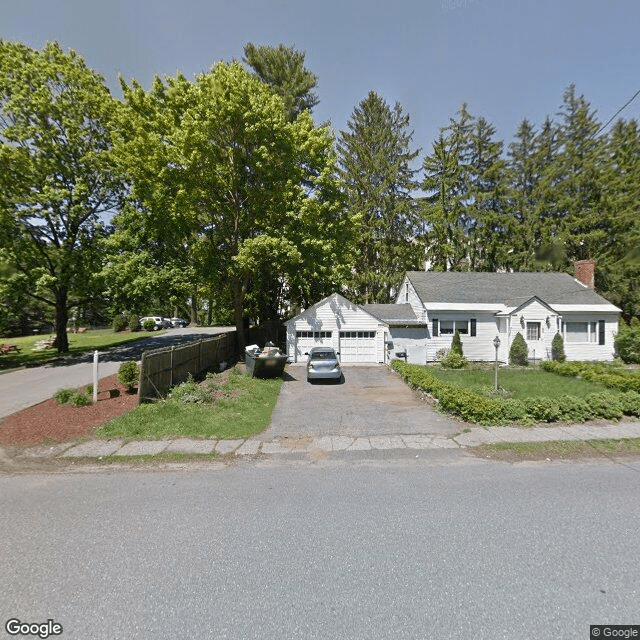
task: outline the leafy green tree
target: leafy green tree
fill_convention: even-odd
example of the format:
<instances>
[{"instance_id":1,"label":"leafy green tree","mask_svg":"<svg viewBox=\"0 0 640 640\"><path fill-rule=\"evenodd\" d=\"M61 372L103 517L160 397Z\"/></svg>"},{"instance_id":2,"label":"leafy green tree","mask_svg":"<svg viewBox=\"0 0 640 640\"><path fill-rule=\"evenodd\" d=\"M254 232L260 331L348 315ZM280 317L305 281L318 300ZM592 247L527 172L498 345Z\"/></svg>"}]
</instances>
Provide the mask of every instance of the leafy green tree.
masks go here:
<instances>
[{"instance_id":1,"label":"leafy green tree","mask_svg":"<svg viewBox=\"0 0 640 640\"><path fill-rule=\"evenodd\" d=\"M394 289L399 285L406 270L420 268L424 253L420 237L422 223L416 203L411 194L417 184L414 178L416 173L411 164L420 151L410 150L413 133L409 128L409 117L398 102L393 108L372 90L356 107L348 122L348 131L342 131L338 143L339 165L349 212L357 226L355 237L357 243L354 267L349 283L350 295L358 302L388 302Z\"/></svg>"},{"instance_id":2,"label":"leafy green tree","mask_svg":"<svg viewBox=\"0 0 640 640\"><path fill-rule=\"evenodd\" d=\"M247 43L244 48L244 56L243 60L253 71L258 78L272 88L283 100L285 109L290 121L294 121L304 110L312 110L319 102L317 94L313 91L317 85L318 77L305 67L305 53L279 43L278 47L264 46L257 46L251 43Z\"/></svg>"},{"instance_id":3,"label":"leafy green tree","mask_svg":"<svg viewBox=\"0 0 640 640\"><path fill-rule=\"evenodd\" d=\"M307 110L290 123L281 98L238 64L219 63L208 73L200 75L192 86L176 92L172 86L185 85L181 77L173 81L157 79L151 92L144 92L136 85L125 91L129 127L117 149L130 177L136 209L140 211L142 248L150 251L169 242L180 246L170 264L177 265L182 251L193 285L209 292L218 290L233 308L233 316L240 340L244 341L244 318L255 304L255 292L268 283L285 283L289 302L301 299L300 283L311 266L317 276L328 275L347 249L340 246L344 224L335 175L335 160L328 128L316 128ZM312 266L306 261L307 254L317 259ZM131 246L124 254L131 257ZM124 231L122 242L130 235Z\"/></svg>"},{"instance_id":4,"label":"leafy green tree","mask_svg":"<svg viewBox=\"0 0 640 640\"><path fill-rule=\"evenodd\" d=\"M93 295L92 282L102 262L97 242L106 234L100 218L119 204L121 182L112 160L111 123L115 105L102 77L87 67L83 59L73 51L64 52L57 43L49 43L40 52L22 44L0 41L0 217L3 257L21 278L27 294L55 309L56 346L61 354L68 351L67 324L70 308Z\"/></svg>"},{"instance_id":5,"label":"leafy green tree","mask_svg":"<svg viewBox=\"0 0 640 640\"><path fill-rule=\"evenodd\" d=\"M620 324L618 332L615 338L615 343L616 351L620 358L626 363L640 364L640 321L635 316L628 325L623 320Z\"/></svg>"}]
</instances>

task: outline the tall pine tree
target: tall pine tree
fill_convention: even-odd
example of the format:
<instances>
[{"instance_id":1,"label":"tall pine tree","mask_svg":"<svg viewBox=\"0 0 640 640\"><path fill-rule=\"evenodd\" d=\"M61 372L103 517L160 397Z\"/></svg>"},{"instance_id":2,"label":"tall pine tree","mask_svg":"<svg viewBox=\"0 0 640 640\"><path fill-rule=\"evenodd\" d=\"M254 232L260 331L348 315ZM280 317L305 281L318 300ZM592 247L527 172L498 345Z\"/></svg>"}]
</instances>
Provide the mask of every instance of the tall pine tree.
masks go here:
<instances>
[{"instance_id":1,"label":"tall pine tree","mask_svg":"<svg viewBox=\"0 0 640 640\"><path fill-rule=\"evenodd\" d=\"M417 185L414 179L416 172L410 165L420 152L411 150L413 133L409 127L409 117L398 102L392 108L376 93L372 91L358 104L348 122L348 131L342 131L338 143L339 168L350 213L357 223L356 234L357 247L354 267L349 283L350 295L357 303L389 302L395 289L399 285L406 270L420 268L424 253L418 235L421 221L411 192Z\"/></svg>"}]
</instances>

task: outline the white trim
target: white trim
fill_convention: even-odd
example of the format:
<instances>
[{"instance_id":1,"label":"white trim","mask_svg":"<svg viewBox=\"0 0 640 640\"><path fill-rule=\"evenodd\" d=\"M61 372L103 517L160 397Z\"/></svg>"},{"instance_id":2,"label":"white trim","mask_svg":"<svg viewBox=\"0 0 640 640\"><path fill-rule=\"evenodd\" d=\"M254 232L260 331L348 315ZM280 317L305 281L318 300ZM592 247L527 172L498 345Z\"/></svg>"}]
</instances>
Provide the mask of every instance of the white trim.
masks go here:
<instances>
[{"instance_id":1,"label":"white trim","mask_svg":"<svg viewBox=\"0 0 640 640\"><path fill-rule=\"evenodd\" d=\"M456 303L434 303L430 302L424 306L427 312L432 311L493 311L500 312L505 310L505 305L493 303L492 304L486 303L468 303L464 304Z\"/></svg>"},{"instance_id":2,"label":"white trim","mask_svg":"<svg viewBox=\"0 0 640 640\"><path fill-rule=\"evenodd\" d=\"M582 305L558 304L553 307L559 312L582 312L605 313L621 313L621 309L611 304L593 305Z\"/></svg>"}]
</instances>

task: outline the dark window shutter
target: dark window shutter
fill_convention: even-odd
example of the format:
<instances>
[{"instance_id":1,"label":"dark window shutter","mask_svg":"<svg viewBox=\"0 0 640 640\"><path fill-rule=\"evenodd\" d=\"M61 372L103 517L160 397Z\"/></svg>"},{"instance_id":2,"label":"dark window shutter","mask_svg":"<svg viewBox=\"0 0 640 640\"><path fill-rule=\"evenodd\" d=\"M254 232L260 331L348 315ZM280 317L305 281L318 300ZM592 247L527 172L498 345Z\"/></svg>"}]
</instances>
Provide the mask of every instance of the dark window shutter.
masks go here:
<instances>
[{"instance_id":1,"label":"dark window shutter","mask_svg":"<svg viewBox=\"0 0 640 640\"><path fill-rule=\"evenodd\" d=\"M438 321L437 319L433 319L432 322L432 337L438 337Z\"/></svg>"},{"instance_id":2,"label":"dark window shutter","mask_svg":"<svg viewBox=\"0 0 640 640\"><path fill-rule=\"evenodd\" d=\"M470 323L470 336L472 337L476 337L477 333L476 326L476 319L471 318Z\"/></svg>"},{"instance_id":3,"label":"dark window shutter","mask_svg":"<svg viewBox=\"0 0 640 640\"><path fill-rule=\"evenodd\" d=\"M600 319L599 324L599 345L604 345L605 343L605 321Z\"/></svg>"}]
</instances>

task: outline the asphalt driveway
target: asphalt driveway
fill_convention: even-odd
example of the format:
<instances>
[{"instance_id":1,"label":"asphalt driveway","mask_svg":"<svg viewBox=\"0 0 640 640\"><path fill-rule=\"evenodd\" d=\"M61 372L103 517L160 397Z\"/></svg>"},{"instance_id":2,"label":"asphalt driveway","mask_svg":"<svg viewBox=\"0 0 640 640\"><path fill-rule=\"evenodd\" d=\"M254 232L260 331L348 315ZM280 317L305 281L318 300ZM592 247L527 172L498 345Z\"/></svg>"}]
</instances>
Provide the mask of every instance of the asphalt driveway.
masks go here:
<instances>
[{"instance_id":1,"label":"asphalt driveway","mask_svg":"<svg viewBox=\"0 0 640 640\"><path fill-rule=\"evenodd\" d=\"M32 367L5 373L0 375L0 419L30 406L51 398L57 390L67 387L76 388L92 383L93 379L93 352L77 356L69 356L58 361L38 367ZM235 327L188 327L171 329L160 335L151 334L146 338L106 349L100 353L98 374L100 378L116 374L121 363L126 360L140 360L143 351L177 345L233 330Z\"/></svg>"},{"instance_id":2,"label":"asphalt driveway","mask_svg":"<svg viewBox=\"0 0 640 640\"><path fill-rule=\"evenodd\" d=\"M258 438L268 441L280 437L338 435L357 437L380 434L389 435L403 435L421 434L447 436L459 433L462 429L463 424L433 410L417 397L395 372L383 365L371 366L344 366L344 383L320 382L308 383L306 379L306 369L304 365L289 365L270 425Z\"/></svg>"}]
</instances>

